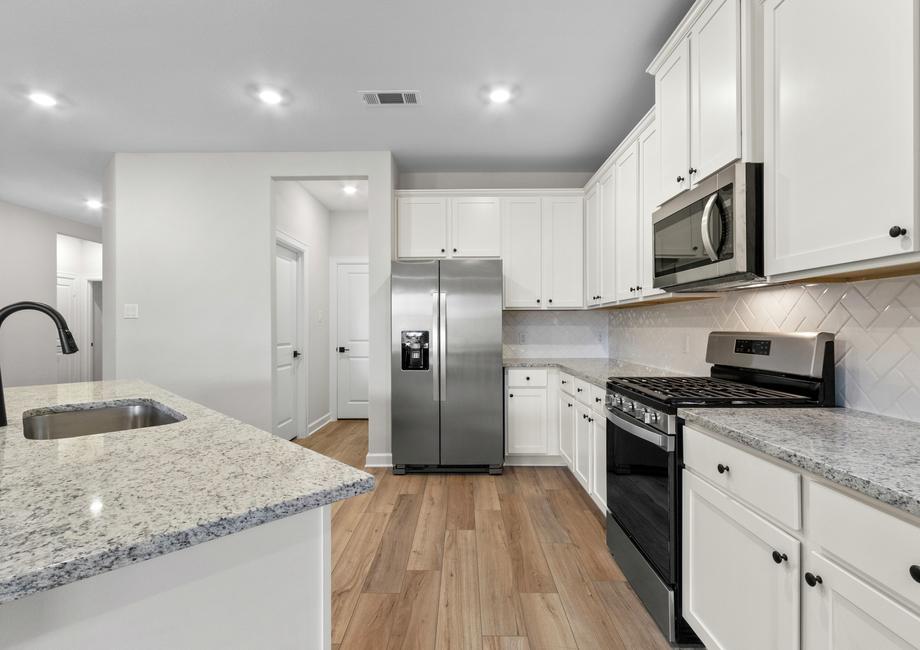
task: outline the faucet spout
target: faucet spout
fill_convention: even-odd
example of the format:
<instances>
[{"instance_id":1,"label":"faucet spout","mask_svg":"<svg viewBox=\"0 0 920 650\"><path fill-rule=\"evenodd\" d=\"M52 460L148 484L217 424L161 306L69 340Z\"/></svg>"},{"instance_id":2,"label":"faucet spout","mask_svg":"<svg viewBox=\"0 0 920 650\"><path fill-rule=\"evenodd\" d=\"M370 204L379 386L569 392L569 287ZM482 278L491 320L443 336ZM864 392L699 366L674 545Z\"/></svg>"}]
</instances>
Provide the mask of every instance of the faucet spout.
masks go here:
<instances>
[{"instance_id":1,"label":"faucet spout","mask_svg":"<svg viewBox=\"0 0 920 650\"><path fill-rule=\"evenodd\" d=\"M22 301L0 308L0 327L8 316L19 311L30 310L38 311L47 315L51 318L57 328L63 354L72 354L78 351L78 347L64 318L57 310L46 304L30 301ZM0 428L8 424L3 393L2 376L0 374Z\"/></svg>"}]
</instances>

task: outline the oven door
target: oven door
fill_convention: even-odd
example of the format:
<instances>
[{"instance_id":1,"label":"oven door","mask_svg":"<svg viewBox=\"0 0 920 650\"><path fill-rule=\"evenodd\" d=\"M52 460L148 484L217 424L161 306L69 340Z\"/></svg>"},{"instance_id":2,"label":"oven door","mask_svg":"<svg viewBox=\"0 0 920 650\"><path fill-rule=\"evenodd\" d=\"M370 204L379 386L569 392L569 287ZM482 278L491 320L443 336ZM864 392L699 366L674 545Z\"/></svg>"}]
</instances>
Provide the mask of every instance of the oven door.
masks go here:
<instances>
[{"instance_id":1,"label":"oven door","mask_svg":"<svg viewBox=\"0 0 920 650\"><path fill-rule=\"evenodd\" d=\"M674 437L657 431L619 413L607 410L607 503L611 515L664 582L673 586L677 581L677 543L678 471Z\"/></svg>"}]
</instances>

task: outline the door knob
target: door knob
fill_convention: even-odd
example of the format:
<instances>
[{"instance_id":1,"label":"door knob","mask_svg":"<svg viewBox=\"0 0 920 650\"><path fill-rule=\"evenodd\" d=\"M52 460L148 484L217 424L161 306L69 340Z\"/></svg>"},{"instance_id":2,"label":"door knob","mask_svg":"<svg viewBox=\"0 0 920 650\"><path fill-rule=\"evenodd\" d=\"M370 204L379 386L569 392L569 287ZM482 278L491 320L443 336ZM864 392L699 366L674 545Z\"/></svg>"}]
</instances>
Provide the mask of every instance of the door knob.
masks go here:
<instances>
[{"instance_id":1,"label":"door knob","mask_svg":"<svg viewBox=\"0 0 920 650\"><path fill-rule=\"evenodd\" d=\"M337 348L338 353L342 353L350 351L350 349L346 347L341 346Z\"/></svg>"},{"instance_id":2,"label":"door knob","mask_svg":"<svg viewBox=\"0 0 920 650\"><path fill-rule=\"evenodd\" d=\"M823 581L820 575L813 574L807 571L804 576L805 580L809 587L814 587L818 584L822 584Z\"/></svg>"},{"instance_id":3,"label":"door knob","mask_svg":"<svg viewBox=\"0 0 920 650\"><path fill-rule=\"evenodd\" d=\"M293 350L293 354L292 352L294 358L297 358L301 356L301 353L297 350Z\"/></svg>"},{"instance_id":4,"label":"door knob","mask_svg":"<svg viewBox=\"0 0 920 650\"><path fill-rule=\"evenodd\" d=\"M892 226L889 231L890 237L895 238L906 235L908 230L899 226Z\"/></svg>"}]
</instances>

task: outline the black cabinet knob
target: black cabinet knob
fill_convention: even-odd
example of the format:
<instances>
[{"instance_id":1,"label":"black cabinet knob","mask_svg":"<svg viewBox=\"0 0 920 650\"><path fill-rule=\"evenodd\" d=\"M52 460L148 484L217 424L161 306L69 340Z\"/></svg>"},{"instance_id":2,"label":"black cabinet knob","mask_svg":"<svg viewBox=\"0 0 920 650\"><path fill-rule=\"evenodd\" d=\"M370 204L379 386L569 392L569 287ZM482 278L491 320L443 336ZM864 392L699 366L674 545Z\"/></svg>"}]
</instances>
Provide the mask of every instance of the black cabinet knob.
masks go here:
<instances>
[{"instance_id":1,"label":"black cabinet knob","mask_svg":"<svg viewBox=\"0 0 920 650\"><path fill-rule=\"evenodd\" d=\"M597 403L601 402L601 398L595 397L595 402Z\"/></svg>"},{"instance_id":2,"label":"black cabinet knob","mask_svg":"<svg viewBox=\"0 0 920 650\"><path fill-rule=\"evenodd\" d=\"M698 170L696 168L690 167L688 171L689 174L691 175L697 173Z\"/></svg>"},{"instance_id":3,"label":"black cabinet knob","mask_svg":"<svg viewBox=\"0 0 920 650\"><path fill-rule=\"evenodd\" d=\"M567 403L567 407L572 407L572 404L571 403Z\"/></svg>"},{"instance_id":4,"label":"black cabinet knob","mask_svg":"<svg viewBox=\"0 0 920 650\"><path fill-rule=\"evenodd\" d=\"M301 356L301 353L297 350L293 350L292 356L295 358L297 358Z\"/></svg>"},{"instance_id":5,"label":"black cabinet knob","mask_svg":"<svg viewBox=\"0 0 920 650\"><path fill-rule=\"evenodd\" d=\"M916 582L920 583L920 565L910 565L909 572L911 576Z\"/></svg>"},{"instance_id":6,"label":"black cabinet knob","mask_svg":"<svg viewBox=\"0 0 920 650\"><path fill-rule=\"evenodd\" d=\"M593 422L594 420L593 418L589 417L587 419L589 423Z\"/></svg>"},{"instance_id":7,"label":"black cabinet knob","mask_svg":"<svg viewBox=\"0 0 920 650\"><path fill-rule=\"evenodd\" d=\"M774 550L772 553L772 558L775 563L780 564L784 561L788 560L788 556L784 553L780 553Z\"/></svg>"},{"instance_id":8,"label":"black cabinet knob","mask_svg":"<svg viewBox=\"0 0 920 650\"><path fill-rule=\"evenodd\" d=\"M908 231L904 228L899 226L892 226L889 231L890 237L895 238L906 235Z\"/></svg>"},{"instance_id":9,"label":"black cabinet knob","mask_svg":"<svg viewBox=\"0 0 920 650\"><path fill-rule=\"evenodd\" d=\"M561 384L565 384L568 382L565 380L561 380Z\"/></svg>"},{"instance_id":10,"label":"black cabinet knob","mask_svg":"<svg viewBox=\"0 0 920 650\"><path fill-rule=\"evenodd\" d=\"M586 414L582 414L583 419L587 419L587 415Z\"/></svg>"},{"instance_id":11,"label":"black cabinet knob","mask_svg":"<svg viewBox=\"0 0 920 650\"><path fill-rule=\"evenodd\" d=\"M637 286L636 289L637 291L641 291L642 289L642 287L641 286Z\"/></svg>"},{"instance_id":12,"label":"black cabinet knob","mask_svg":"<svg viewBox=\"0 0 920 650\"><path fill-rule=\"evenodd\" d=\"M530 381L530 377L528 376L526 377L525 378L526 381Z\"/></svg>"},{"instance_id":13,"label":"black cabinet knob","mask_svg":"<svg viewBox=\"0 0 920 650\"><path fill-rule=\"evenodd\" d=\"M509 394L509 398L513 398L514 396L514 394Z\"/></svg>"},{"instance_id":14,"label":"black cabinet knob","mask_svg":"<svg viewBox=\"0 0 920 650\"><path fill-rule=\"evenodd\" d=\"M441 250L441 253L445 253L446 251L447 250L443 248L439 249Z\"/></svg>"},{"instance_id":15,"label":"black cabinet knob","mask_svg":"<svg viewBox=\"0 0 920 650\"><path fill-rule=\"evenodd\" d=\"M814 587L818 584L822 584L823 582L822 578L818 575L806 572L804 576L805 580L809 587Z\"/></svg>"},{"instance_id":16,"label":"black cabinet knob","mask_svg":"<svg viewBox=\"0 0 920 650\"><path fill-rule=\"evenodd\" d=\"M729 466L718 463L717 468L718 472L721 474L728 472L730 470Z\"/></svg>"},{"instance_id":17,"label":"black cabinet knob","mask_svg":"<svg viewBox=\"0 0 920 650\"><path fill-rule=\"evenodd\" d=\"M541 300L540 299L536 299L536 303L539 303L537 304L541 303Z\"/></svg>"},{"instance_id":18,"label":"black cabinet knob","mask_svg":"<svg viewBox=\"0 0 920 650\"><path fill-rule=\"evenodd\" d=\"M686 179L682 176L678 176L676 177L676 181L677 183L681 183Z\"/></svg>"},{"instance_id":19,"label":"black cabinet knob","mask_svg":"<svg viewBox=\"0 0 920 650\"><path fill-rule=\"evenodd\" d=\"M548 303L550 303L550 304L554 301L551 299L552 298L548 299Z\"/></svg>"},{"instance_id":20,"label":"black cabinet knob","mask_svg":"<svg viewBox=\"0 0 920 650\"><path fill-rule=\"evenodd\" d=\"M576 388L576 391L579 392L583 392L583 389L581 388Z\"/></svg>"}]
</instances>

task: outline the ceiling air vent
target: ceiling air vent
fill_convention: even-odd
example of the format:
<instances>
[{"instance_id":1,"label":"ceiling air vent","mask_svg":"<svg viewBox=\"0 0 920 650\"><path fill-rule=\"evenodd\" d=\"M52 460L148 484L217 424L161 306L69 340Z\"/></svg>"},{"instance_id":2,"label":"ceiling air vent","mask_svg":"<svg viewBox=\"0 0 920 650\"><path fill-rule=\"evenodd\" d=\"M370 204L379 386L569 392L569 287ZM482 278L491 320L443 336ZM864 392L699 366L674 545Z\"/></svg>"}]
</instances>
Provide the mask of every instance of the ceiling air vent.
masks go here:
<instances>
[{"instance_id":1,"label":"ceiling air vent","mask_svg":"<svg viewBox=\"0 0 920 650\"><path fill-rule=\"evenodd\" d=\"M398 105L415 105L419 104L418 94L417 91L359 91L365 104L371 106Z\"/></svg>"}]
</instances>

